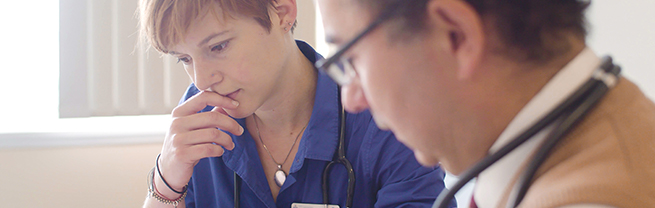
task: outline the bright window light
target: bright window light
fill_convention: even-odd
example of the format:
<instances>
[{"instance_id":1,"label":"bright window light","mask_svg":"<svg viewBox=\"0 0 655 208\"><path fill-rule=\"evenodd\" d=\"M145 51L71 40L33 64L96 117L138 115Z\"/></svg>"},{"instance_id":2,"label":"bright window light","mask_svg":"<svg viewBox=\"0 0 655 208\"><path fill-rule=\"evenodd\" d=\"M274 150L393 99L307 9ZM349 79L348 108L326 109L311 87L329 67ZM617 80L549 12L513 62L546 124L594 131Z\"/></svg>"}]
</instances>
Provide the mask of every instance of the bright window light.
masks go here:
<instances>
[{"instance_id":1,"label":"bright window light","mask_svg":"<svg viewBox=\"0 0 655 208\"><path fill-rule=\"evenodd\" d=\"M39 124L50 122L58 118L58 81L59 53L58 42L59 2L50 0L37 0L35 1L6 1L0 9L0 24L3 28L0 38L3 42L0 56L4 59L0 73L0 95L3 99L0 103L0 132L15 131L25 128L39 128Z\"/></svg>"},{"instance_id":2,"label":"bright window light","mask_svg":"<svg viewBox=\"0 0 655 208\"><path fill-rule=\"evenodd\" d=\"M322 16L320 13L320 9L318 9L318 5L315 5L316 9L316 47L316 51L320 54L327 58L330 54L328 54L329 52L329 47L327 43L325 41L325 34L323 24Z\"/></svg>"},{"instance_id":3,"label":"bright window light","mask_svg":"<svg viewBox=\"0 0 655 208\"><path fill-rule=\"evenodd\" d=\"M165 132L170 122L170 115L101 117L64 119L59 119L58 110L59 100L59 1L47 0L37 0L33 1L7 1L0 9L0 24L3 28L0 38L3 42L0 55L3 59L2 70L0 70L0 95L2 99L0 103L0 139L14 139L10 136L1 137L3 134L20 133L60 132L99 133L97 134L118 133Z\"/></svg>"}]
</instances>

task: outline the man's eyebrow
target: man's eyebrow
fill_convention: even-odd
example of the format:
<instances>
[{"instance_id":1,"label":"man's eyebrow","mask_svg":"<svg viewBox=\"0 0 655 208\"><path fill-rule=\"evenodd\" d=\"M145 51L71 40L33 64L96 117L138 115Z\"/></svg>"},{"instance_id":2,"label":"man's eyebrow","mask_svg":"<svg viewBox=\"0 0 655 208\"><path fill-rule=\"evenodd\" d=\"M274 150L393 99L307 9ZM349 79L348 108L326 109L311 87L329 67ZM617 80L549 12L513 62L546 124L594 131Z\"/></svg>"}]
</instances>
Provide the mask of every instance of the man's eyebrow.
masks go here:
<instances>
[{"instance_id":1,"label":"man's eyebrow","mask_svg":"<svg viewBox=\"0 0 655 208\"><path fill-rule=\"evenodd\" d=\"M229 32L229 30L227 30L220 32L211 34L201 41L199 43L197 46L200 47L203 45L204 45L212 39L218 36L224 35L225 34Z\"/></svg>"}]
</instances>

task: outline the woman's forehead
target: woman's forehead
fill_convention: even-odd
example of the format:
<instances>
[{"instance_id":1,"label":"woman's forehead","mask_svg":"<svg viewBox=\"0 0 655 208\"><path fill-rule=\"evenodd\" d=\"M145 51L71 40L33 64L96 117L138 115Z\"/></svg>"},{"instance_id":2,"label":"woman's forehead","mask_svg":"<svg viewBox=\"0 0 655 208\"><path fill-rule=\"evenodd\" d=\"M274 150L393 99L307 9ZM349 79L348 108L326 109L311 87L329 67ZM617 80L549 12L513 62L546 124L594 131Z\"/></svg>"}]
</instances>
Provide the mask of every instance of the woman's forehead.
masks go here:
<instances>
[{"instance_id":1,"label":"woman's forehead","mask_svg":"<svg viewBox=\"0 0 655 208\"><path fill-rule=\"evenodd\" d=\"M268 18L268 7L258 9L256 5L244 5L243 0L185 0L183 1L175 1L168 4L162 4L161 8L155 8L151 17L153 18L149 24L153 27L149 36L151 43L162 52L167 53L169 48L183 40L187 34L191 26L200 22L208 22L202 20L209 16L214 19L214 22L222 25L229 24L230 21L247 16L261 16L257 13L265 12ZM265 3L270 4L269 0L249 0L252 1L260 1L261 4Z\"/></svg>"},{"instance_id":2,"label":"woman's forehead","mask_svg":"<svg viewBox=\"0 0 655 208\"><path fill-rule=\"evenodd\" d=\"M189 38L193 39L197 39L196 35L203 35L195 33L201 33L208 32L208 30L224 30L232 25L236 19L235 15L231 15L229 12L225 12L217 3L197 11L192 14L188 13L184 14L173 14L172 17L183 15L187 18L171 18L171 21L175 21L168 30L162 30L162 36L163 42L166 48L170 48L180 43L188 40Z\"/></svg>"}]
</instances>

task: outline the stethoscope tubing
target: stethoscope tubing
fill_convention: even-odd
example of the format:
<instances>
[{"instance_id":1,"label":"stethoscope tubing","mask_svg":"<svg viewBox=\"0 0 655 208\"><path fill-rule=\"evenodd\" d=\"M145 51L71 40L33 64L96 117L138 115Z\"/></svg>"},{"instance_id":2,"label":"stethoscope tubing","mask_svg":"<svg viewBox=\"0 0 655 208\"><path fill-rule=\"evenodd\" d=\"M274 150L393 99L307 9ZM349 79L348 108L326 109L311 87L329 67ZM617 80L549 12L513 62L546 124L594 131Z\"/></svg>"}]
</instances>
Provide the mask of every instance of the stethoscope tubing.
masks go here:
<instances>
[{"instance_id":1,"label":"stethoscope tubing","mask_svg":"<svg viewBox=\"0 0 655 208\"><path fill-rule=\"evenodd\" d=\"M324 170L322 177L322 184L323 204L329 204L329 200L328 191L329 191L328 182L329 172L334 164L342 164L346 168L348 175L347 198L345 206L348 208L352 207L354 195L355 177L354 170L351 164L345 155L345 116L346 114L341 104L339 104L340 113L340 121L339 140L337 154L337 158L327 164Z\"/></svg>"},{"instance_id":2,"label":"stethoscope tubing","mask_svg":"<svg viewBox=\"0 0 655 208\"><path fill-rule=\"evenodd\" d=\"M583 99L578 107L570 110L570 116L567 116L549 136L552 139L547 139L535 155L531 162L522 176L519 180L520 185L514 202L511 207L517 207L518 205L523 199L539 167L546 159L552 150L558 143L576 124L580 122L585 115L594 107L610 88L601 82L596 82L594 89L589 92L588 99Z\"/></svg>"},{"instance_id":3,"label":"stethoscope tubing","mask_svg":"<svg viewBox=\"0 0 655 208\"><path fill-rule=\"evenodd\" d=\"M339 137L337 154L337 158L327 164L323 172L322 179L322 189L323 201L326 206L329 202L328 184L329 172L334 164L343 164L347 171L348 175L347 197L346 204L346 208L352 207L354 196L355 177L354 170L350 162L345 155L345 124L346 114L342 105L339 102L339 112L340 122ZM240 208L240 195L241 179L235 171L234 174L234 208Z\"/></svg>"},{"instance_id":4,"label":"stethoscope tubing","mask_svg":"<svg viewBox=\"0 0 655 208\"><path fill-rule=\"evenodd\" d=\"M236 208L240 208L240 195L241 179L235 171L234 174L234 207Z\"/></svg>"},{"instance_id":5,"label":"stethoscope tubing","mask_svg":"<svg viewBox=\"0 0 655 208\"><path fill-rule=\"evenodd\" d=\"M450 189L442 192L438 197L434 204L433 208L446 208L448 203L461 188L487 168L492 165L503 157L547 126L565 114L569 114L557 128L549 136L531 162L519 181L520 187L516 198L511 207L516 207L522 200L537 169L543 162L551 150L566 133L603 97L610 88L605 82L592 78L581 86L577 91L561 104L530 128L495 153L486 157L461 175L459 181ZM619 66L614 65L610 57L605 57L600 68L606 72L618 76L621 70Z\"/></svg>"}]
</instances>

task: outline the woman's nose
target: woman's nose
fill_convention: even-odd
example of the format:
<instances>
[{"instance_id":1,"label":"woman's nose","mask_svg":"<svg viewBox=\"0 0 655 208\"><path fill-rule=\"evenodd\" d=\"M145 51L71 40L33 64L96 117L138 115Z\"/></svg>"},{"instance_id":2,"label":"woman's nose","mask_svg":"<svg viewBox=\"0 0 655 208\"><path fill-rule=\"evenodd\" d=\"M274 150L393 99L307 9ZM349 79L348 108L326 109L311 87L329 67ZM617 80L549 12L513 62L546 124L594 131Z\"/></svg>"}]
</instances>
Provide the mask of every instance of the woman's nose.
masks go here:
<instances>
[{"instance_id":1,"label":"woman's nose","mask_svg":"<svg viewBox=\"0 0 655 208\"><path fill-rule=\"evenodd\" d=\"M194 78L194 83L198 89L203 90L210 90L211 92L211 87L216 84L223 80L223 75L218 69L217 71L217 66L208 62L200 60L196 60L194 63L193 68L194 75L193 80Z\"/></svg>"},{"instance_id":2,"label":"woman's nose","mask_svg":"<svg viewBox=\"0 0 655 208\"><path fill-rule=\"evenodd\" d=\"M364 93L361 87L361 83L358 78L353 78L352 82L347 85L341 87L342 95L342 102L345 110L352 113L355 113L363 111L369 108L368 102Z\"/></svg>"}]
</instances>

